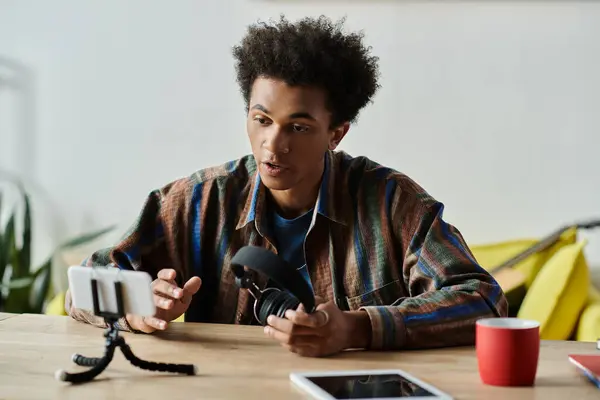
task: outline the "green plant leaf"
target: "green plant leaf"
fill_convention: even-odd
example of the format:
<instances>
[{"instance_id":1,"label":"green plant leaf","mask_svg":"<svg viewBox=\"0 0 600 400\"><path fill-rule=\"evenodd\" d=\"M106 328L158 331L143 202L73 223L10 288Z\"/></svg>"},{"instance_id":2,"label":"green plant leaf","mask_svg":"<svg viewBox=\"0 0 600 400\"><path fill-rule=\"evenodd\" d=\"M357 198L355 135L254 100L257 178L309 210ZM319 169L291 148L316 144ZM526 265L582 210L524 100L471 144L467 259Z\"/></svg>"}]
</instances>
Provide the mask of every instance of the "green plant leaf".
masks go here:
<instances>
[{"instance_id":1,"label":"green plant leaf","mask_svg":"<svg viewBox=\"0 0 600 400\"><path fill-rule=\"evenodd\" d=\"M2 233L3 235L2 224L2 218L1 220L2 214L2 209L3 197L1 191L0 193L0 242L1 244Z\"/></svg>"},{"instance_id":2,"label":"green plant leaf","mask_svg":"<svg viewBox=\"0 0 600 400\"><path fill-rule=\"evenodd\" d=\"M2 218L2 193L0 193L0 271L2 270L3 260L3 254L2 252L4 248L4 244L3 246L4 241L3 239L4 235L2 221L1 216ZM2 280L2 273L0 273L0 283Z\"/></svg>"},{"instance_id":3,"label":"green plant leaf","mask_svg":"<svg viewBox=\"0 0 600 400\"><path fill-rule=\"evenodd\" d=\"M21 258L20 255L20 250L17 245L16 240L16 228L13 228L12 241L8 250L9 252L9 263L11 266L11 279L14 279L24 277L28 275L30 271L25 271L21 268L20 263Z\"/></svg>"},{"instance_id":4,"label":"green plant leaf","mask_svg":"<svg viewBox=\"0 0 600 400\"><path fill-rule=\"evenodd\" d=\"M27 277L23 278L12 279L7 283L9 284L0 284L0 289L21 289L26 287L30 285L34 281L34 277Z\"/></svg>"},{"instance_id":5,"label":"green plant leaf","mask_svg":"<svg viewBox=\"0 0 600 400\"><path fill-rule=\"evenodd\" d=\"M21 284L28 280L33 281L33 277L29 276L20 278L16 278L12 274L10 282L17 282L16 287L11 288L7 296L4 300L3 311L11 313L29 313L30 311L29 300L32 286L32 282L27 285Z\"/></svg>"},{"instance_id":6,"label":"green plant leaf","mask_svg":"<svg viewBox=\"0 0 600 400\"><path fill-rule=\"evenodd\" d=\"M43 310L44 302L48 295L50 287L51 278L52 258L49 258L41 267L27 277L11 280L8 285L3 286L11 289L7 298L4 308L5 312L24 313L41 313Z\"/></svg>"},{"instance_id":7,"label":"green plant leaf","mask_svg":"<svg viewBox=\"0 0 600 400\"><path fill-rule=\"evenodd\" d=\"M31 206L29 197L27 193L23 192L24 202L25 207L23 223L23 238L21 248L19 254L19 265L21 276L25 276L29 274L31 270L31 235L32 237L31 228L32 223L31 218Z\"/></svg>"},{"instance_id":8,"label":"green plant leaf","mask_svg":"<svg viewBox=\"0 0 600 400\"><path fill-rule=\"evenodd\" d=\"M4 274L6 267L8 263L8 257L5 248L8 246L4 243L9 240L7 236L6 240L5 240L4 235L4 233L1 226L0 227L0 284L3 280Z\"/></svg>"},{"instance_id":9,"label":"green plant leaf","mask_svg":"<svg viewBox=\"0 0 600 400\"><path fill-rule=\"evenodd\" d=\"M31 264L32 246L32 211L30 197L21 182L16 179L9 179L18 189L23 199L24 210L23 221L22 243L16 238L16 220L22 216L16 210L8 216L8 221L4 227L0 224L0 290L9 293L4 299L0 294L0 305L1 311L21 313L39 313L43 312L44 303L51 293L52 264L55 254L62 250L74 248L92 241L114 229L114 226L105 228L78 236L67 241L56 248L42 266L34 271ZM2 286L2 282L8 265L11 265L11 280ZM0 193L0 216L2 211L2 198Z\"/></svg>"},{"instance_id":10,"label":"green plant leaf","mask_svg":"<svg viewBox=\"0 0 600 400\"><path fill-rule=\"evenodd\" d=\"M15 214L13 213L10 217L5 228L3 236L2 246L0 249L0 282L5 274L6 267L12 262L11 258L14 252L15 244Z\"/></svg>"},{"instance_id":11,"label":"green plant leaf","mask_svg":"<svg viewBox=\"0 0 600 400\"><path fill-rule=\"evenodd\" d=\"M31 274L32 279L34 280L44 273L45 269L51 269L52 265L52 258L50 258L46 260L43 265L36 270L36 271Z\"/></svg>"},{"instance_id":12,"label":"green plant leaf","mask_svg":"<svg viewBox=\"0 0 600 400\"><path fill-rule=\"evenodd\" d=\"M3 307L3 312L14 313L30 313L29 300L31 289L31 285L20 288L15 288L11 290L5 300L5 303Z\"/></svg>"},{"instance_id":13,"label":"green plant leaf","mask_svg":"<svg viewBox=\"0 0 600 400\"><path fill-rule=\"evenodd\" d=\"M31 294L31 303L30 310L34 313L42 313L44 304L49 292L51 279L52 258L49 258L34 274L35 281L32 285L33 290Z\"/></svg>"},{"instance_id":14,"label":"green plant leaf","mask_svg":"<svg viewBox=\"0 0 600 400\"><path fill-rule=\"evenodd\" d=\"M115 228L115 226L111 226L97 231L84 234L70 240L66 242L59 246L58 250L64 250L73 248L84 244L92 241L102 236Z\"/></svg>"},{"instance_id":15,"label":"green plant leaf","mask_svg":"<svg viewBox=\"0 0 600 400\"><path fill-rule=\"evenodd\" d=\"M0 228L0 284L3 280L4 272L6 268L7 263L4 251L5 246L4 243L4 239L2 230Z\"/></svg>"}]
</instances>

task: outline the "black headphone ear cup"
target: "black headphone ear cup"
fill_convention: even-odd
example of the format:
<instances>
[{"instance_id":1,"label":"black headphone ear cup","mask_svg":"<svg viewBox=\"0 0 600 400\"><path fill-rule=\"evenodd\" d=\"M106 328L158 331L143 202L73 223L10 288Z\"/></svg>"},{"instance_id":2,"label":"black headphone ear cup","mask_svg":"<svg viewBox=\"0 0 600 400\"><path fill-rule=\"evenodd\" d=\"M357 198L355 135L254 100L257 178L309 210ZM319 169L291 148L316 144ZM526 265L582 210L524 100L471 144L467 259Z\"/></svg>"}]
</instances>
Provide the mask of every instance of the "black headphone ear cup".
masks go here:
<instances>
[{"instance_id":1,"label":"black headphone ear cup","mask_svg":"<svg viewBox=\"0 0 600 400\"><path fill-rule=\"evenodd\" d=\"M272 298L278 295L279 291L277 290L270 290L262 293L262 294L255 304L255 315L261 325L266 326L266 318L268 317L272 303L273 303Z\"/></svg>"},{"instance_id":2,"label":"black headphone ear cup","mask_svg":"<svg viewBox=\"0 0 600 400\"><path fill-rule=\"evenodd\" d=\"M278 310L276 315L280 317L284 317L285 316L285 312L290 309L294 310L297 309L300 304L300 301L294 296L286 292L282 292L285 294L285 300Z\"/></svg>"},{"instance_id":3,"label":"black headphone ear cup","mask_svg":"<svg viewBox=\"0 0 600 400\"><path fill-rule=\"evenodd\" d=\"M294 296L286 292L278 290L270 290L261 297L256 306L257 308L257 317L261 325L265 326L267 323L267 319L269 315L275 315L278 317L283 318L285 313L288 309L296 309L300 303Z\"/></svg>"}]
</instances>

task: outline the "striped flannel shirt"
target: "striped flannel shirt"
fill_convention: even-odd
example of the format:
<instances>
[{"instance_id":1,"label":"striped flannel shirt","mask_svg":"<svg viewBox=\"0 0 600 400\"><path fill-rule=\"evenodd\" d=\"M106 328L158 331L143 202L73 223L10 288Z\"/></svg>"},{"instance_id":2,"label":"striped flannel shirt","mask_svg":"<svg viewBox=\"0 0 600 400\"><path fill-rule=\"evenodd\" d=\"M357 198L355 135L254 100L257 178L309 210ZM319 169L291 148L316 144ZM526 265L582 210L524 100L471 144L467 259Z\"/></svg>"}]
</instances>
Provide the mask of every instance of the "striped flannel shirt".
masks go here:
<instances>
[{"instance_id":1,"label":"striped flannel shirt","mask_svg":"<svg viewBox=\"0 0 600 400\"><path fill-rule=\"evenodd\" d=\"M341 310L363 310L367 312L372 326L370 349L426 348L470 344L474 343L475 323L479 318L507 316L507 302L503 291L491 275L478 264L459 231L443 219L443 205L407 176L364 157L352 157L346 153L328 151L325 156L325 167L309 230L305 240L305 259L315 295L334 301ZM202 284L185 315L185 321L236 324L256 324L251 295L236 286L229 262L238 249L246 245L262 246L277 254L274 238L269 237L267 222L267 189L261 181L254 158L249 155L222 165L203 169L189 176L174 181L150 193L136 222L120 242L109 248L95 252L82 264L92 266L113 264L121 268L146 271L155 279L159 269L172 268L177 271L177 281L180 286L192 276L200 276ZM71 309L67 299L66 307L72 318L104 327L103 322L86 311ZM265 277L254 275L262 288L270 284ZM128 328L124 320L120 322L122 329Z\"/></svg>"}]
</instances>

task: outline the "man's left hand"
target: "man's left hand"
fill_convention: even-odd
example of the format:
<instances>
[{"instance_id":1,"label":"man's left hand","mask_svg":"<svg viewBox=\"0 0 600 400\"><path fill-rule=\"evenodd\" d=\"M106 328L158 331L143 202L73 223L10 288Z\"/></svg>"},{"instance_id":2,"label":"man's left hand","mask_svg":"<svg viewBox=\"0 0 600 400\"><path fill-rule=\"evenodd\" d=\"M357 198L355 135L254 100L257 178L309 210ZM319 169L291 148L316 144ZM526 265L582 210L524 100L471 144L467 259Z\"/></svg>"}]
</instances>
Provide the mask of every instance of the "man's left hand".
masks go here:
<instances>
[{"instance_id":1,"label":"man's left hand","mask_svg":"<svg viewBox=\"0 0 600 400\"><path fill-rule=\"evenodd\" d=\"M279 318L274 315L269 316L264 330L266 335L278 341L287 349L302 356L317 357L332 355L348 348L357 347L367 347L370 339L370 321L365 312L343 312L331 301L323 303L323 299L317 298L318 305L315 312L311 314L306 313L302 305L296 310L288 310L283 318Z\"/></svg>"}]
</instances>

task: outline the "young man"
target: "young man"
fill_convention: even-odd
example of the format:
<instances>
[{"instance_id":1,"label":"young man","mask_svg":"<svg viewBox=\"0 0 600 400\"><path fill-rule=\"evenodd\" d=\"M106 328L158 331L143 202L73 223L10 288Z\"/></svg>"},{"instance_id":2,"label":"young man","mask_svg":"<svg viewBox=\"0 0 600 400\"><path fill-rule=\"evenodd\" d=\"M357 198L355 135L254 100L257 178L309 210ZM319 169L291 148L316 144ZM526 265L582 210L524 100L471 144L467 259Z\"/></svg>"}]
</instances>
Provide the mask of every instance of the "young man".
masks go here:
<instances>
[{"instance_id":1,"label":"young man","mask_svg":"<svg viewBox=\"0 0 600 400\"><path fill-rule=\"evenodd\" d=\"M204 169L150 193L137 222L123 240L114 247L96 252L84 263L89 266L113 264L120 268L146 271L155 279L152 285L157 312L153 319L129 315L119 323L121 329L148 332L165 329L169 322L185 314L186 321L246 324L256 324L250 295L236 287L229 260L244 245L262 246L278 254L303 273L319 300L318 312L307 314L301 307L282 318L270 317L264 333L299 355L324 356L350 348L386 349L419 348L473 344L476 319L507 315L507 302L497 282L478 265L458 230L442 219L443 206L408 177L364 157L354 158L336 149L361 111L378 89L378 60L369 54L360 34L346 34L327 18L305 19L293 24L282 18L278 23L252 25L239 46L234 47L238 81L247 106L247 131L253 154L220 166ZM73 318L103 327L103 322L86 312L71 309L68 295L66 308Z\"/></svg>"}]
</instances>

